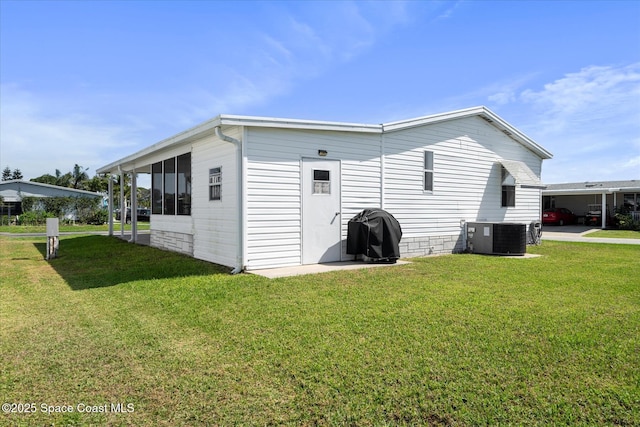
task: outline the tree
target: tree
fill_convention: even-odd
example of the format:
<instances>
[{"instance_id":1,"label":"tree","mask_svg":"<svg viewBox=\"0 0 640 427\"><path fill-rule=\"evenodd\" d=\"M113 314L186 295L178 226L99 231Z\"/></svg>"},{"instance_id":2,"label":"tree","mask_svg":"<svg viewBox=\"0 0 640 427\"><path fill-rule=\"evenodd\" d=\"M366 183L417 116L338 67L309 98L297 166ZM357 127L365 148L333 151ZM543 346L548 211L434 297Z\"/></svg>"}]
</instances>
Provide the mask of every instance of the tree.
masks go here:
<instances>
[{"instance_id":1,"label":"tree","mask_svg":"<svg viewBox=\"0 0 640 427\"><path fill-rule=\"evenodd\" d=\"M31 179L32 182L37 182L42 183L64 187L71 187L72 174L69 172L63 175L60 170L56 168L55 172L55 176L49 174L45 174L39 177Z\"/></svg>"},{"instance_id":2,"label":"tree","mask_svg":"<svg viewBox=\"0 0 640 427\"><path fill-rule=\"evenodd\" d=\"M9 166L7 166L3 169L2 174L2 181L15 180L20 180L24 178L20 169L15 168L12 172Z\"/></svg>"},{"instance_id":3,"label":"tree","mask_svg":"<svg viewBox=\"0 0 640 427\"><path fill-rule=\"evenodd\" d=\"M90 179L86 180L83 185L85 190L93 192L97 192L106 193L108 190L108 178L96 175Z\"/></svg>"},{"instance_id":4,"label":"tree","mask_svg":"<svg viewBox=\"0 0 640 427\"><path fill-rule=\"evenodd\" d=\"M11 179L11 170L8 165L3 169L2 176L2 181L7 181Z\"/></svg>"},{"instance_id":5,"label":"tree","mask_svg":"<svg viewBox=\"0 0 640 427\"><path fill-rule=\"evenodd\" d=\"M89 179L89 175L85 172L89 169L87 167L86 169L75 163L71 176L72 188L77 189L82 185L80 184Z\"/></svg>"},{"instance_id":6,"label":"tree","mask_svg":"<svg viewBox=\"0 0 640 427\"><path fill-rule=\"evenodd\" d=\"M44 174L44 175L34 178L33 178L29 181L34 182L35 182L53 185L56 185L56 177L52 175L48 174Z\"/></svg>"},{"instance_id":7,"label":"tree","mask_svg":"<svg viewBox=\"0 0 640 427\"><path fill-rule=\"evenodd\" d=\"M12 173L11 179L14 180L19 180L23 179L23 176L20 170L21 169L14 169L14 170Z\"/></svg>"},{"instance_id":8,"label":"tree","mask_svg":"<svg viewBox=\"0 0 640 427\"><path fill-rule=\"evenodd\" d=\"M151 193L150 189L145 188L141 187L137 187L137 202L139 207L151 207Z\"/></svg>"},{"instance_id":9,"label":"tree","mask_svg":"<svg viewBox=\"0 0 640 427\"><path fill-rule=\"evenodd\" d=\"M62 174L60 170L56 169L55 173L56 175L56 180L54 185L60 186L63 187L71 187L72 174L69 172Z\"/></svg>"}]
</instances>

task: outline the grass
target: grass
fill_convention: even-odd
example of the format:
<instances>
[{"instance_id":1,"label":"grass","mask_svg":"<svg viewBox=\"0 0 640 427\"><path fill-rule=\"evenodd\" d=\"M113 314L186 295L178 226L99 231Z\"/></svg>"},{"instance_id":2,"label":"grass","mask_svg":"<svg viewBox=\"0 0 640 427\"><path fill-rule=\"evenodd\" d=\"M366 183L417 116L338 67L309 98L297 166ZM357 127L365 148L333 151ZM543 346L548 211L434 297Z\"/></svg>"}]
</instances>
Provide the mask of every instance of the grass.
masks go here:
<instances>
[{"instance_id":1,"label":"grass","mask_svg":"<svg viewBox=\"0 0 640 427\"><path fill-rule=\"evenodd\" d=\"M38 226L29 226L23 225L17 226L13 225L11 226L4 225L0 227L0 232L5 233L25 234L30 233L46 233L46 225ZM83 233L94 232L104 232L108 231L108 224L100 225L82 225L60 225L59 230L61 232L79 232ZM151 225L147 222L138 222L138 230L149 230ZM120 222L114 222L114 232L120 232ZM125 231L131 231L131 224L125 224Z\"/></svg>"},{"instance_id":2,"label":"grass","mask_svg":"<svg viewBox=\"0 0 640 427\"><path fill-rule=\"evenodd\" d=\"M640 231L626 230L597 230L599 231L590 232L584 235L584 237L603 238L617 238L636 239L640 239Z\"/></svg>"},{"instance_id":3,"label":"grass","mask_svg":"<svg viewBox=\"0 0 640 427\"><path fill-rule=\"evenodd\" d=\"M640 417L640 246L549 242L528 250L544 256L525 260L464 254L416 259L409 265L270 280L252 275L230 276L226 268L102 236L62 237L59 259L43 261L44 238L0 238L2 277L0 288L0 394L3 402L37 403L36 414L0 414L0 424L23 425L386 425L571 424L639 425ZM133 412L79 413L77 404L100 405L112 403L132 404ZM46 415L40 410L42 405L72 405L72 413Z\"/></svg>"}]
</instances>

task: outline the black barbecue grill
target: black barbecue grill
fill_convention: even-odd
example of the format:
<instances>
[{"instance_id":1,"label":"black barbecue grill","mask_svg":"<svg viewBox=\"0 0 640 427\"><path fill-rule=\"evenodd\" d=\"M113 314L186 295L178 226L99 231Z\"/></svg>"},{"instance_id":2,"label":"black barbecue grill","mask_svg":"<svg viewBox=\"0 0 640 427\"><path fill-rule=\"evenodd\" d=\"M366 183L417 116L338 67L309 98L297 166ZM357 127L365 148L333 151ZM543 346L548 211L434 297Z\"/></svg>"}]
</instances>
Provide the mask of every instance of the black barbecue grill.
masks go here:
<instances>
[{"instance_id":1,"label":"black barbecue grill","mask_svg":"<svg viewBox=\"0 0 640 427\"><path fill-rule=\"evenodd\" d=\"M375 262L394 262L400 257L399 244L402 235L402 231L399 223L391 214L381 209L367 209L354 216L348 223L347 254L358 255L360 254Z\"/></svg>"}]
</instances>

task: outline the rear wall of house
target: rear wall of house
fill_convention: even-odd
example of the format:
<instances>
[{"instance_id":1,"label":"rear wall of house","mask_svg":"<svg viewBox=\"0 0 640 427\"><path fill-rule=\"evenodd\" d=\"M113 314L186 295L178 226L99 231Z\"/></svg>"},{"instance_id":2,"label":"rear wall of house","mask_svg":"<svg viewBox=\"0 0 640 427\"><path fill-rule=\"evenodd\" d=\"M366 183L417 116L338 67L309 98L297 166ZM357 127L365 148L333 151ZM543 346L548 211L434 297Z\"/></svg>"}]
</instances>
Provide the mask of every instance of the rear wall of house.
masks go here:
<instances>
[{"instance_id":1,"label":"rear wall of house","mask_svg":"<svg viewBox=\"0 0 640 427\"><path fill-rule=\"evenodd\" d=\"M539 177L541 169L541 158L479 117L470 117L384 134L385 171L384 178L384 208L397 218L403 229L401 252L404 256L417 256L435 253L449 253L463 250L461 221L515 222L529 224L533 221L540 220L540 190L517 187L515 207L501 207L501 166L496 162L501 159L522 161ZM426 150L433 151L433 191L424 191L424 154Z\"/></svg>"},{"instance_id":2,"label":"rear wall of house","mask_svg":"<svg viewBox=\"0 0 640 427\"><path fill-rule=\"evenodd\" d=\"M542 159L479 117L472 117L382 134L259 128L248 128L247 133L247 255L246 264L248 268L274 267L301 264L302 248L301 166L303 158L319 158L317 150L327 150L326 159L341 160L342 223L343 259L351 259L352 255L346 255L347 226L349 219L364 209L381 207L397 217L403 230L401 253L403 257L463 251L463 245L461 221L503 221L529 224L540 219L540 189L516 187L516 207L501 207L502 184L500 159L522 161L539 177ZM434 191L424 191L424 150L434 152Z\"/></svg>"},{"instance_id":3,"label":"rear wall of house","mask_svg":"<svg viewBox=\"0 0 640 427\"><path fill-rule=\"evenodd\" d=\"M301 163L303 158L319 158L318 149L326 150L328 154L324 159L341 161L342 215L342 238L346 248L346 232L348 220L363 209L380 207L381 196L380 183L380 136L376 134L261 128L248 128L247 133L247 211L247 257L246 264L248 268L275 267L301 264L302 254L302 210L301 187Z\"/></svg>"}]
</instances>

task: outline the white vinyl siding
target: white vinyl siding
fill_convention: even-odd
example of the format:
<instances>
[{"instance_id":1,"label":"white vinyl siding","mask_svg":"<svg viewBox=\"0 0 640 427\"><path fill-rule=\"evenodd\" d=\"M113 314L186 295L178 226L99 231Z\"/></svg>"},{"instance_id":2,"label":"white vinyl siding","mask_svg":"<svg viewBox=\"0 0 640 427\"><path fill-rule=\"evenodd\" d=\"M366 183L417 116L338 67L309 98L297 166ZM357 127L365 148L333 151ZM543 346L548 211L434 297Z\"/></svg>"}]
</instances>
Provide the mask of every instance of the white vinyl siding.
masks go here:
<instances>
[{"instance_id":1,"label":"white vinyl siding","mask_svg":"<svg viewBox=\"0 0 640 427\"><path fill-rule=\"evenodd\" d=\"M495 162L502 158L523 161L539 176L541 164L540 158L477 116L387 133L385 137L385 198L384 207L397 218L403 229L403 237L450 235L459 235L461 231L460 220L471 221L510 221L527 223L539 218L540 189L516 188L516 206L512 208L501 208L501 165ZM421 176L424 172L424 149L433 151L438 173L434 174L433 193L424 191Z\"/></svg>"},{"instance_id":2,"label":"white vinyl siding","mask_svg":"<svg viewBox=\"0 0 640 427\"><path fill-rule=\"evenodd\" d=\"M247 150L247 259L246 264L248 269L294 265L301 264L302 251L301 163L303 158L318 158L318 150L327 150L327 159L341 159L341 187L342 237L346 244L346 232L348 220L364 208L380 207L380 135L333 131L327 132L286 129L250 128L247 132L248 137Z\"/></svg>"},{"instance_id":3,"label":"white vinyl siding","mask_svg":"<svg viewBox=\"0 0 640 427\"><path fill-rule=\"evenodd\" d=\"M194 240L194 257L230 267L236 267L238 262L239 225L240 215L238 203L238 188L237 149L234 144L222 141L213 136L208 136L193 144L192 159L192 209ZM209 181L210 169L221 167L224 174L221 184L222 199L215 201L209 201L209 194L210 188ZM235 138L241 138L238 128L230 130L225 130L225 134Z\"/></svg>"}]
</instances>

